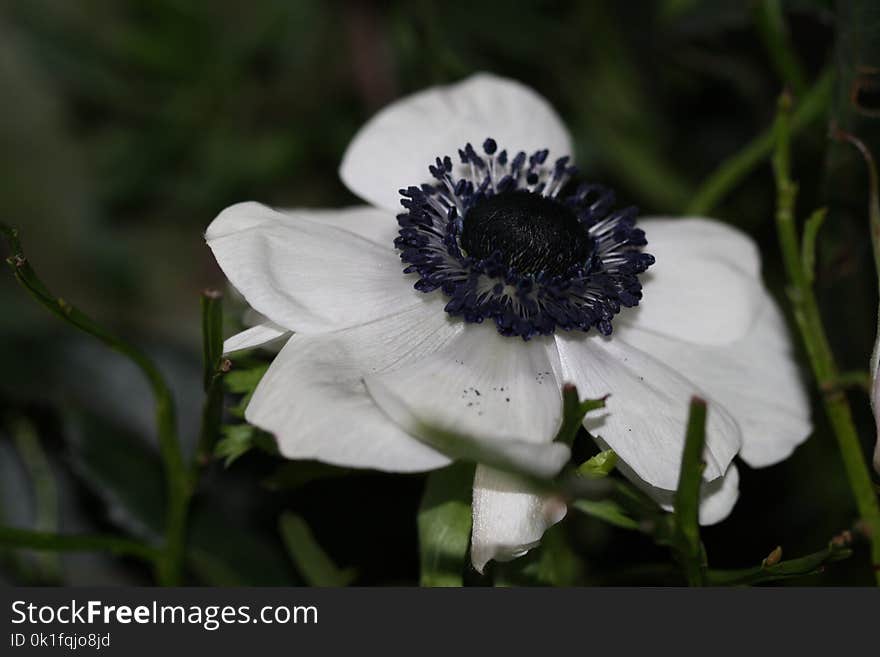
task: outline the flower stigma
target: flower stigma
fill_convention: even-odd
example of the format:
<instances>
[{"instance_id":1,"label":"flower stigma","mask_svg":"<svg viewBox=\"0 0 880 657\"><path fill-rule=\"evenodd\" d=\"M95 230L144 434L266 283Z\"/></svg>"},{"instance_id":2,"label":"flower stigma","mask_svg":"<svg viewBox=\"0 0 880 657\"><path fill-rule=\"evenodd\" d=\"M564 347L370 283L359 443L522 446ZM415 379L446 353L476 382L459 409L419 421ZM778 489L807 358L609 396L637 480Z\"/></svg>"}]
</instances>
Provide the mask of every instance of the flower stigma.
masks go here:
<instances>
[{"instance_id":1,"label":"flower stigma","mask_svg":"<svg viewBox=\"0 0 880 657\"><path fill-rule=\"evenodd\" d=\"M565 274L571 269L588 262L593 246L593 242L571 209L553 199L524 191L515 191L481 197L466 214L460 238L460 243L464 253L470 257L483 259L491 257L497 252L502 263L509 268L528 274L538 274L542 272L556 276Z\"/></svg>"}]
</instances>

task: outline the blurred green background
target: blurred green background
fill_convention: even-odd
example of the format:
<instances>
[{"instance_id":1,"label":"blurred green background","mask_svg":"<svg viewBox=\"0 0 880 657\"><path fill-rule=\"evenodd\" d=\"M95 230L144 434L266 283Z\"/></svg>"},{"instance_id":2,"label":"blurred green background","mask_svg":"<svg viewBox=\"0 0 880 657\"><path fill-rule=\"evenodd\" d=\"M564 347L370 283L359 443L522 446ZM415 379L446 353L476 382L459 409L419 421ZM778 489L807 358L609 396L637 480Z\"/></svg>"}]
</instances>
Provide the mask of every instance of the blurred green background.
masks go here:
<instances>
[{"instance_id":1,"label":"blurred green background","mask_svg":"<svg viewBox=\"0 0 880 657\"><path fill-rule=\"evenodd\" d=\"M147 349L174 384L183 436L196 439L201 400L199 292L225 283L201 237L204 228L225 205L250 198L278 206L343 206L357 201L339 182L335 171L348 140L373 112L399 95L485 69L522 80L550 99L574 133L580 169L647 214L685 214L713 170L768 129L783 87L806 99L823 72L834 77L830 93L819 95L817 116L794 139L794 175L801 183L800 216L823 204L831 210L819 243L817 286L826 324L843 370L865 370L876 328L877 290L867 230L868 186L863 164L852 147L828 141L830 120L856 133L879 153L880 78L864 66L880 67L880 9L875 2L690 0L641 1L447 2L92 0L2 0L0 9L0 220L18 226L30 261L54 292ZM161 531L163 492L148 389L131 364L52 318L8 277L0 277L0 509L7 524L65 531L119 531L149 538ZM415 516L425 477L344 472L302 464L285 465L255 448L230 464L211 463L195 504L186 581L196 584L287 584L304 582L279 537L278 517L287 510L301 515L335 563L355 569L358 584L414 584L419 580ZM741 500L729 520L703 533L713 567L756 565L778 544L789 557L821 549L833 535L851 526L855 513L833 437L819 408L814 436L783 464L756 472L742 465ZM625 533L573 512L549 543L572 548L571 581L593 584L664 583L650 565L667 561L666 553L641 535ZM17 583L121 584L150 582L150 572L138 563L98 554L57 556L0 552L0 578ZM705 211L750 232L762 248L767 283L782 301L782 269L773 225L774 191L769 164L763 159ZM866 549L857 545L856 556L798 584L869 584ZM865 394L853 390L851 397L867 453L875 430ZM228 297L228 332L240 324L242 305Z\"/></svg>"}]
</instances>

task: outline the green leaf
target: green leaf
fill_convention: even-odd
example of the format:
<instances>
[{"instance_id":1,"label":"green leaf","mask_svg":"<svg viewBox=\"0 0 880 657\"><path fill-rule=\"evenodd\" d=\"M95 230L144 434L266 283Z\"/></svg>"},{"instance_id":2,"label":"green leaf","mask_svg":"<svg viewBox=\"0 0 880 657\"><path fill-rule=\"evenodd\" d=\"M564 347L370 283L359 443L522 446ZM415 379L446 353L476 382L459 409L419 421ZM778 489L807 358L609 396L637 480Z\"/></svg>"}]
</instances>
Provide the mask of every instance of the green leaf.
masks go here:
<instances>
[{"instance_id":1,"label":"green leaf","mask_svg":"<svg viewBox=\"0 0 880 657\"><path fill-rule=\"evenodd\" d=\"M698 520L702 475L705 468L703 453L705 446L705 428L707 408L705 401L693 396L691 402L679 480L674 503L674 514L675 530L673 536L674 543L673 547L684 570L689 584L697 586L705 584L705 556L700 540Z\"/></svg>"},{"instance_id":2,"label":"green leaf","mask_svg":"<svg viewBox=\"0 0 880 657\"><path fill-rule=\"evenodd\" d=\"M600 452L577 467L578 475L592 477L602 477L606 476L613 470L617 463L617 454L611 449Z\"/></svg>"},{"instance_id":3,"label":"green leaf","mask_svg":"<svg viewBox=\"0 0 880 657\"><path fill-rule=\"evenodd\" d=\"M232 425L224 425L221 429L223 438L218 441L214 448L214 456L225 460L224 464L227 468L242 455L256 447L272 453L278 453L274 440L271 435L250 424L243 423Z\"/></svg>"},{"instance_id":4,"label":"green leaf","mask_svg":"<svg viewBox=\"0 0 880 657\"><path fill-rule=\"evenodd\" d=\"M605 398L581 401L576 387L572 384L565 384L562 389L563 403L563 422L554 440L570 447L573 443L578 431L582 426L584 418L591 411L605 407Z\"/></svg>"},{"instance_id":5,"label":"green leaf","mask_svg":"<svg viewBox=\"0 0 880 657\"><path fill-rule=\"evenodd\" d=\"M638 521L630 517L622 507L616 502L612 500L589 500L581 499L573 502L572 506L577 509L586 514L618 527L630 530L640 530L640 525Z\"/></svg>"},{"instance_id":6,"label":"green leaf","mask_svg":"<svg viewBox=\"0 0 880 657\"><path fill-rule=\"evenodd\" d=\"M223 438L219 440L215 446L214 452L215 456L225 460L224 465L227 467L243 454L250 450L252 446L253 435L255 428L247 424L239 424L235 425L224 425L221 430Z\"/></svg>"},{"instance_id":7,"label":"green leaf","mask_svg":"<svg viewBox=\"0 0 880 657\"><path fill-rule=\"evenodd\" d=\"M463 573L466 567L472 520L471 506L474 470L474 466L464 463L455 463L447 467L429 474L418 514L418 526L421 574L420 585L427 587L447 587L462 586Z\"/></svg>"},{"instance_id":8,"label":"green leaf","mask_svg":"<svg viewBox=\"0 0 880 657\"><path fill-rule=\"evenodd\" d=\"M227 374L225 378L225 383L228 390L233 393L242 394L252 393L268 369L270 363L262 363L253 367L245 369L234 369Z\"/></svg>"},{"instance_id":9,"label":"green leaf","mask_svg":"<svg viewBox=\"0 0 880 657\"><path fill-rule=\"evenodd\" d=\"M253 367L245 369L233 369L223 377L226 387L231 393L244 395L237 405L229 409L229 412L237 417L243 418L245 410L259 382L265 374L269 367L269 363L261 363Z\"/></svg>"},{"instance_id":10,"label":"green leaf","mask_svg":"<svg viewBox=\"0 0 880 657\"><path fill-rule=\"evenodd\" d=\"M357 572L351 568L341 569L336 566L316 541L310 529L304 519L294 513L286 512L279 517L279 529L285 545L292 560L307 583L311 586L339 587L348 586L357 578Z\"/></svg>"}]
</instances>

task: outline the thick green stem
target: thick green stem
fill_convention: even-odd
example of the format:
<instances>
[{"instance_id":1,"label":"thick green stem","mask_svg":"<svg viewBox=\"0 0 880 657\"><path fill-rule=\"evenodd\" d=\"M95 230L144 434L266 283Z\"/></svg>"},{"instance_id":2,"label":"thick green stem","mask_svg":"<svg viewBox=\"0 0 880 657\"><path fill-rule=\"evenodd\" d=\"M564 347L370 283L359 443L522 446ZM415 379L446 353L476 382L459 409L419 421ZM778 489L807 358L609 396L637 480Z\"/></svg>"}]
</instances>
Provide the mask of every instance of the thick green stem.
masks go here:
<instances>
[{"instance_id":1,"label":"thick green stem","mask_svg":"<svg viewBox=\"0 0 880 657\"><path fill-rule=\"evenodd\" d=\"M189 505L191 498L191 490L188 486L185 491L173 497L166 510L165 545L157 569L157 579L162 586L172 586L179 585L181 581L185 551L187 522Z\"/></svg>"},{"instance_id":2,"label":"thick green stem","mask_svg":"<svg viewBox=\"0 0 880 657\"><path fill-rule=\"evenodd\" d=\"M187 525L190 503L197 487L201 468L208 460L219 432L222 418L223 386L223 375L229 368L229 363L222 358L222 294L213 290L205 290L201 299L204 367L204 383L206 395L202 411L202 422L195 455L188 469L186 486L168 507L166 523L166 549L165 558L158 573L160 582L167 585L174 585L180 582L185 554Z\"/></svg>"},{"instance_id":3,"label":"thick green stem","mask_svg":"<svg viewBox=\"0 0 880 657\"><path fill-rule=\"evenodd\" d=\"M209 461L219 434L222 421L224 392L224 374L230 370L231 362L223 358L222 317L222 295L216 290L206 290L202 296L202 320L204 387L206 396L202 411L202 422L195 456L192 466L192 476L195 485L201 467Z\"/></svg>"},{"instance_id":4,"label":"thick green stem","mask_svg":"<svg viewBox=\"0 0 880 657\"><path fill-rule=\"evenodd\" d=\"M675 495L674 516L673 548L682 567L689 586L706 586L707 563L704 550L700 539L699 522L700 491L705 464L703 460L707 406L704 400L694 397L691 401L683 455L677 490Z\"/></svg>"},{"instance_id":5,"label":"thick green stem","mask_svg":"<svg viewBox=\"0 0 880 657\"><path fill-rule=\"evenodd\" d=\"M878 584L880 577L880 508L846 396L834 383L839 380L839 373L822 322L811 281L803 266L802 250L795 221L795 202L798 188L791 180L790 157L790 122L791 98L785 93L780 100L776 123L773 130L776 144L773 165L777 188L776 223L781 250L790 285L789 294L793 306L795 319L815 377L823 394L823 404L836 437L850 486L871 544L871 558Z\"/></svg>"}]
</instances>

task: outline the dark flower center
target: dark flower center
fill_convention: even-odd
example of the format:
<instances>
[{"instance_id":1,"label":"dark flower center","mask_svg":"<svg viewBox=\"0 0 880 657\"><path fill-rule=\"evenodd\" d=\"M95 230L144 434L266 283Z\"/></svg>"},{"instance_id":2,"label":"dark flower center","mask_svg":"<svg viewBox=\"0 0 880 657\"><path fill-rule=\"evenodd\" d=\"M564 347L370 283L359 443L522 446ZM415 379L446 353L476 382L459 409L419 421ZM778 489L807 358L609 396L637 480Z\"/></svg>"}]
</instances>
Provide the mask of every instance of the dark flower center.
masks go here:
<instances>
[{"instance_id":1,"label":"dark flower center","mask_svg":"<svg viewBox=\"0 0 880 657\"><path fill-rule=\"evenodd\" d=\"M584 266L593 251L593 241L572 210L554 199L526 191L511 191L481 198L468 211L464 218L460 241L461 247L468 256L480 259L487 258L498 252L504 265L522 274L537 274L544 272L551 276L563 275L576 265Z\"/></svg>"},{"instance_id":2,"label":"dark flower center","mask_svg":"<svg viewBox=\"0 0 880 657\"><path fill-rule=\"evenodd\" d=\"M479 154L469 142L457 152L461 163L456 165L448 154L439 156L427 167L433 181L400 189L403 212L397 216L400 229L394 243L405 265L403 273L419 275L412 287L426 294L440 289L448 298L444 311L469 323L494 322L500 334L528 340L537 335L546 336L559 329L589 331L593 328L606 337L612 333L612 319L623 309L638 305L643 295L639 275L654 263L654 257L642 250L648 244L643 230L636 227L637 208L614 209L614 192L592 183L568 184L577 171L566 155L548 163L549 150L509 152L487 137Z\"/></svg>"}]
</instances>

